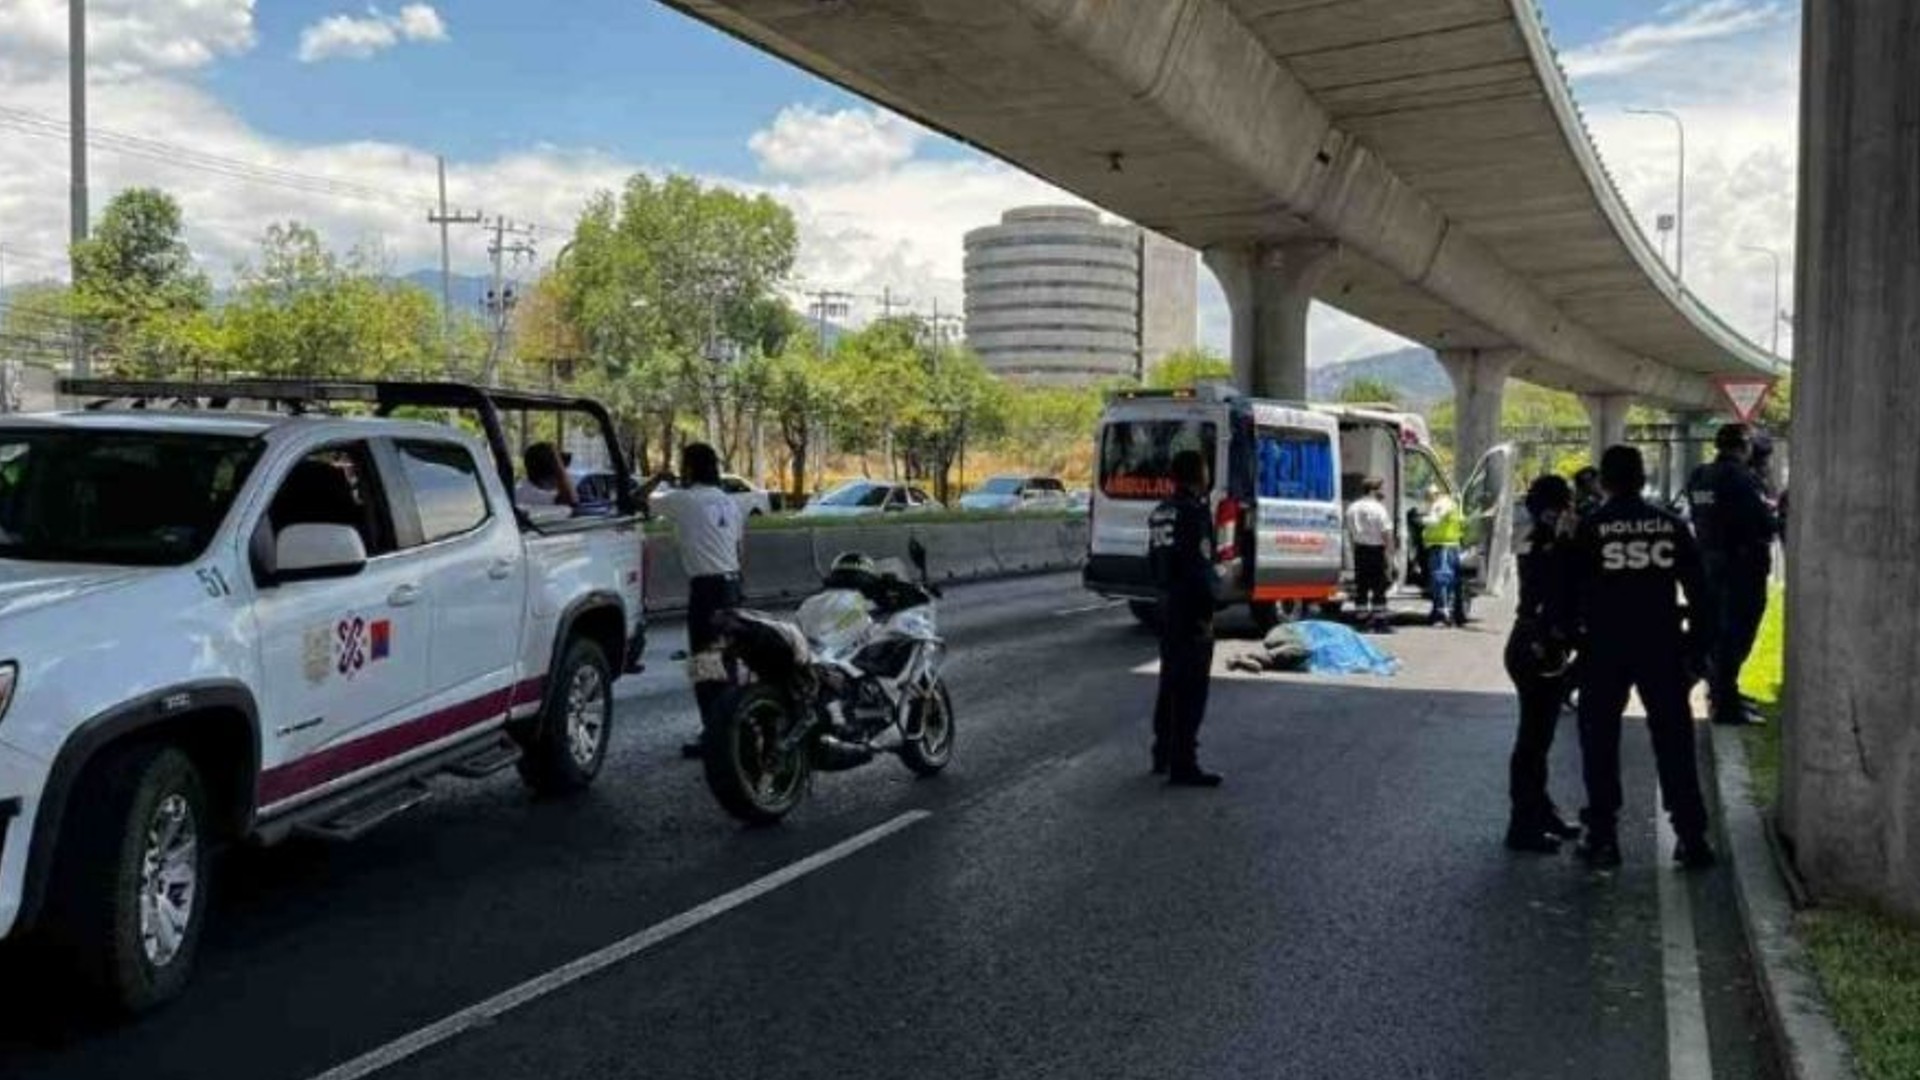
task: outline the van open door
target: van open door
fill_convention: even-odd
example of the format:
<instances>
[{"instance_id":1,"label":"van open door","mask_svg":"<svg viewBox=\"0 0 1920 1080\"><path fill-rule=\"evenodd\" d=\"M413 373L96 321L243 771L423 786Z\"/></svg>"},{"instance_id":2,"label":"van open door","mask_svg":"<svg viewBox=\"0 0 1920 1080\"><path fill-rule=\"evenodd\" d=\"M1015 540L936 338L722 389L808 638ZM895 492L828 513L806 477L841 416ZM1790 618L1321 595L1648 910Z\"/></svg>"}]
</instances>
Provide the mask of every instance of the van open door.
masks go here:
<instances>
[{"instance_id":1,"label":"van open door","mask_svg":"<svg viewBox=\"0 0 1920 1080\"><path fill-rule=\"evenodd\" d=\"M1514 444L1504 443L1496 446L1482 457L1461 490L1460 507L1467 520L1466 559L1471 575L1468 586L1476 592L1494 596L1502 595L1508 556L1511 552L1514 506L1512 471L1516 454Z\"/></svg>"}]
</instances>

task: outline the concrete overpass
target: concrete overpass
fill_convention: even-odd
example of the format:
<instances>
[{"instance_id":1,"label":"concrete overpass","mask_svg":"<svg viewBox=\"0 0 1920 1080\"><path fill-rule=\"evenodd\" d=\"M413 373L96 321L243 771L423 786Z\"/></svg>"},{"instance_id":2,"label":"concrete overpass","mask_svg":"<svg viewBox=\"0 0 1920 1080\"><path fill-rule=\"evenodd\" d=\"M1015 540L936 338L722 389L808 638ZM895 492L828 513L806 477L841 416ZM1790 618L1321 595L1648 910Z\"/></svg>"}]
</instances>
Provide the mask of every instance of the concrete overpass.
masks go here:
<instances>
[{"instance_id":1,"label":"concrete overpass","mask_svg":"<svg viewBox=\"0 0 1920 1080\"><path fill-rule=\"evenodd\" d=\"M1775 361L1678 288L1632 220L1595 153L1531 0L794 0L664 0L698 18L1204 252L1232 307L1235 374L1254 393L1297 399L1305 395L1307 305L1316 298L1436 350L1455 379L1464 449L1491 441L1507 375L1584 394L1600 441L1619 436L1631 400L1687 411L1713 408L1712 374L1774 372Z\"/></svg>"}]
</instances>

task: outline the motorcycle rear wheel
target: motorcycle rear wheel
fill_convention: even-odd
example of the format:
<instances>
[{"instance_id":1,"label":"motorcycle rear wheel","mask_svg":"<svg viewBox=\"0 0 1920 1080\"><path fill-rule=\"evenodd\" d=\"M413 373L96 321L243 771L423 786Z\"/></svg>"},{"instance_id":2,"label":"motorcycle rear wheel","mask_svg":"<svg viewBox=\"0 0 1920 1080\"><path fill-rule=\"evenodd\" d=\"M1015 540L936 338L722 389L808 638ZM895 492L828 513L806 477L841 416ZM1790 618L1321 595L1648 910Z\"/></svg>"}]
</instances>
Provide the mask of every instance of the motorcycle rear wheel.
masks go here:
<instances>
[{"instance_id":1,"label":"motorcycle rear wheel","mask_svg":"<svg viewBox=\"0 0 1920 1080\"><path fill-rule=\"evenodd\" d=\"M748 824L767 825L781 821L804 797L810 769L806 745L802 743L783 751L778 745L801 720L784 694L769 685L756 683L731 688L713 704L712 714L703 731L703 764L708 787L725 811Z\"/></svg>"},{"instance_id":2,"label":"motorcycle rear wheel","mask_svg":"<svg viewBox=\"0 0 1920 1080\"><path fill-rule=\"evenodd\" d=\"M918 735L903 742L900 753L903 763L912 771L922 777L932 776L943 770L951 762L955 737L953 705L944 680L935 681L931 692L916 703Z\"/></svg>"}]
</instances>

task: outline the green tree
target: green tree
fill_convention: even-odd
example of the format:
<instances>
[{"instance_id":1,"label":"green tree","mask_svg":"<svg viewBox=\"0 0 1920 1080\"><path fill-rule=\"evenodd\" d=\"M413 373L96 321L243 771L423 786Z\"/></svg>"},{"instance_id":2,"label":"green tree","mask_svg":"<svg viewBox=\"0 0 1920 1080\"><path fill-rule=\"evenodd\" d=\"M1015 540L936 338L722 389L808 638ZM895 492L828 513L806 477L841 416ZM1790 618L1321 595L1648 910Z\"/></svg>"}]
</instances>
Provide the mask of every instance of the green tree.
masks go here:
<instances>
[{"instance_id":1,"label":"green tree","mask_svg":"<svg viewBox=\"0 0 1920 1080\"><path fill-rule=\"evenodd\" d=\"M833 437L840 451L860 454L863 472L870 472L869 456L877 451L884 455L887 476L897 478L901 471L895 452L897 437L913 406L929 399L927 380L932 366L920 356L921 327L918 320L904 317L877 320L837 341L827 368L832 391L840 404Z\"/></svg>"},{"instance_id":2,"label":"green tree","mask_svg":"<svg viewBox=\"0 0 1920 1080\"><path fill-rule=\"evenodd\" d=\"M1035 471L1053 474L1074 472L1074 464L1089 457L1104 399L1098 389L1029 387L1009 389L1006 400L1004 432L998 448Z\"/></svg>"},{"instance_id":3,"label":"green tree","mask_svg":"<svg viewBox=\"0 0 1920 1080\"><path fill-rule=\"evenodd\" d=\"M789 338L783 351L768 360L766 417L786 449L790 476L789 492L797 498L806 493L808 469L822 431L834 422L838 404L825 360L819 354L814 336L801 334Z\"/></svg>"},{"instance_id":4,"label":"green tree","mask_svg":"<svg viewBox=\"0 0 1920 1080\"><path fill-rule=\"evenodd\" d=\"M1355 404L1397 404L1400 394L1391 384L1380 378L1363 376L1348 380L1335 395L1336 402Z\"/></svg>"},{"instance_id":5,"label":"green tree","mask_svg":"<svg viewBox=\"0 0 1920 1080\"><path fill-rule=\"evenodd\" d=\"M965 349L941 347L927 350L926 362L930 365L922 385L924 397L913 406L903 427L910 458L918 467L917 471L932 479L935 497L943 502L951 501L951 470L970 439L994 437L1003 429L1008 389L992 376L976 355Z\"/></svg>"},{"instance_id":6,"label":"green tree","mask_svg":"<svg viewBox=\"0 0 1920 1080\"><path fill-rule=\"evenodd\" d=\"M1232 366L1228 359L1204 348L1190 348L1174 351L1163 358L1147 373L1146 386L1155 389L1175 389L1187 387L1206 381L1231 380Z\"/></svg>"},{"instance_id":7,"label":"green tree","mask_svg":"<svg viewBox=\"0 0 1920 1080\"><path fill-rule=\"evenodd\" d=\"M163 375L202 358L197 352L208 345L206 314L211 292L206 276L199 271L182 236L182 215L176 200L158 189L136 188L121 192L109 202L89 238L73 246L74 280L70 309L100 367L122 374Z\"/></svg>"},{"instance_id":8,"label":"green tree","mask_svg":"<svg viewBox=\"0 0 1920 1080\"><path fill-rule=\"evenodd\" d=\"M343 377L419 377L439 369L442 349L440 312L432 296L417 286L393 280L378 272L376 257L358 250L343 259L328 250L315 230L295 222L271 225L262 239L259 261L241 267L238 288L219 320L225 355L232 371L261 376Z\"/></svg>"},{"instance_id":9,"label":"green tree","mask_svg":"<svg viewBox=\"0 0 1920 1080\"><path fill-rule=\"evenodd\" d=\"M791 335L795 321L771 298L790 271L797 249L797 232L790 210L767 196L751 196L677 175L658 180L635 174L618 195L604 191L591 201L577 224L566 263L555 275L563 299L559 307L578 332L589 360L611 382L630 384L621 401L642 410L636 420L660 435L662 457L671 457L682 412L704 413L715 441L737 441L738 431L728 432L729 412L717 398L731 387L732 379L715 379L712 355L721 339L741 343L746 355L771 355Z\"/></svg>"},{"instance_id":10,"label":"green tree","mask_svg":"<svg viewBox=\"0 0 1920 1080\"><path fill-rule=\"evenodd\" d=\"M22 286L10 290L0 327L0 355L49 367L63 366L70 362L75 323L71 293L67 285L48 282Z\"/></svg>"}]
</instances>

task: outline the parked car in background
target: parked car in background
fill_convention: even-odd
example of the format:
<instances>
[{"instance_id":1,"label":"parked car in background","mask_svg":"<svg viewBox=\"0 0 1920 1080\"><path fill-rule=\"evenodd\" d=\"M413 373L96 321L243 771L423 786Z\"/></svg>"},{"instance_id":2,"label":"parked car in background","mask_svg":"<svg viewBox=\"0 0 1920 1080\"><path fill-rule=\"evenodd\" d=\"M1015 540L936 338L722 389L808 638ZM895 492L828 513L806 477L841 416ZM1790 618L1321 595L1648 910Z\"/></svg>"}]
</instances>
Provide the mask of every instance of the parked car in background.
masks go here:
<instances>
[{"instance_id":1,"label":"parked car in background","mask_svg":"<svg viewBox=\"0 0 1920 1080\"><path fill-rule=\"evenodd\" d=\"M767 491L738 476L722 475L722 487L734 500L744 517L752 517L772 513L771 497ZM614 474L603 470L577 471L573 473L575 491L583 505L612 504L615 481ZM630 484L637 493L641 483L638 478L630 478ZM672 485L664 485L654 493L670 489Z\"/></svg>"},{"instance_id":2,"label":"parked car in background","mask_svg":"<svg viewBox=\"0 0 1920 1080\"><path fill-rule=\"evenodd\" d=\"M1068 497L1064 485L1056 478L1039 476L1004 475L992 477L960 499L959 509L973 511L1011 511L1034 510L1062 511L1068 509Z\"/></svg>"},{"instance_id":3,"label":"parked car in background","mask_svg":"<svg viewBox=\"0 0 1920 1080\"><path fill-rule=\"evenodd\" d=\"M885 481L855 480L839 485L811 501L797 515L806 518L876 516L892 513L921 513L939 511L945 508L919 488Z\"/></svg>"},{"instance_id":4,"label":"parked car in background","mask_svg":"<svg viewBox=\"0 0 1920 1080\"><path fill-rule=\"evenodd\" d=\"M1083 516L1089 514L1091 509L1092 493L1090 489L1083 488L1070 491L1067 496L1067 513Z\"/></svg>"}]
</instances>

